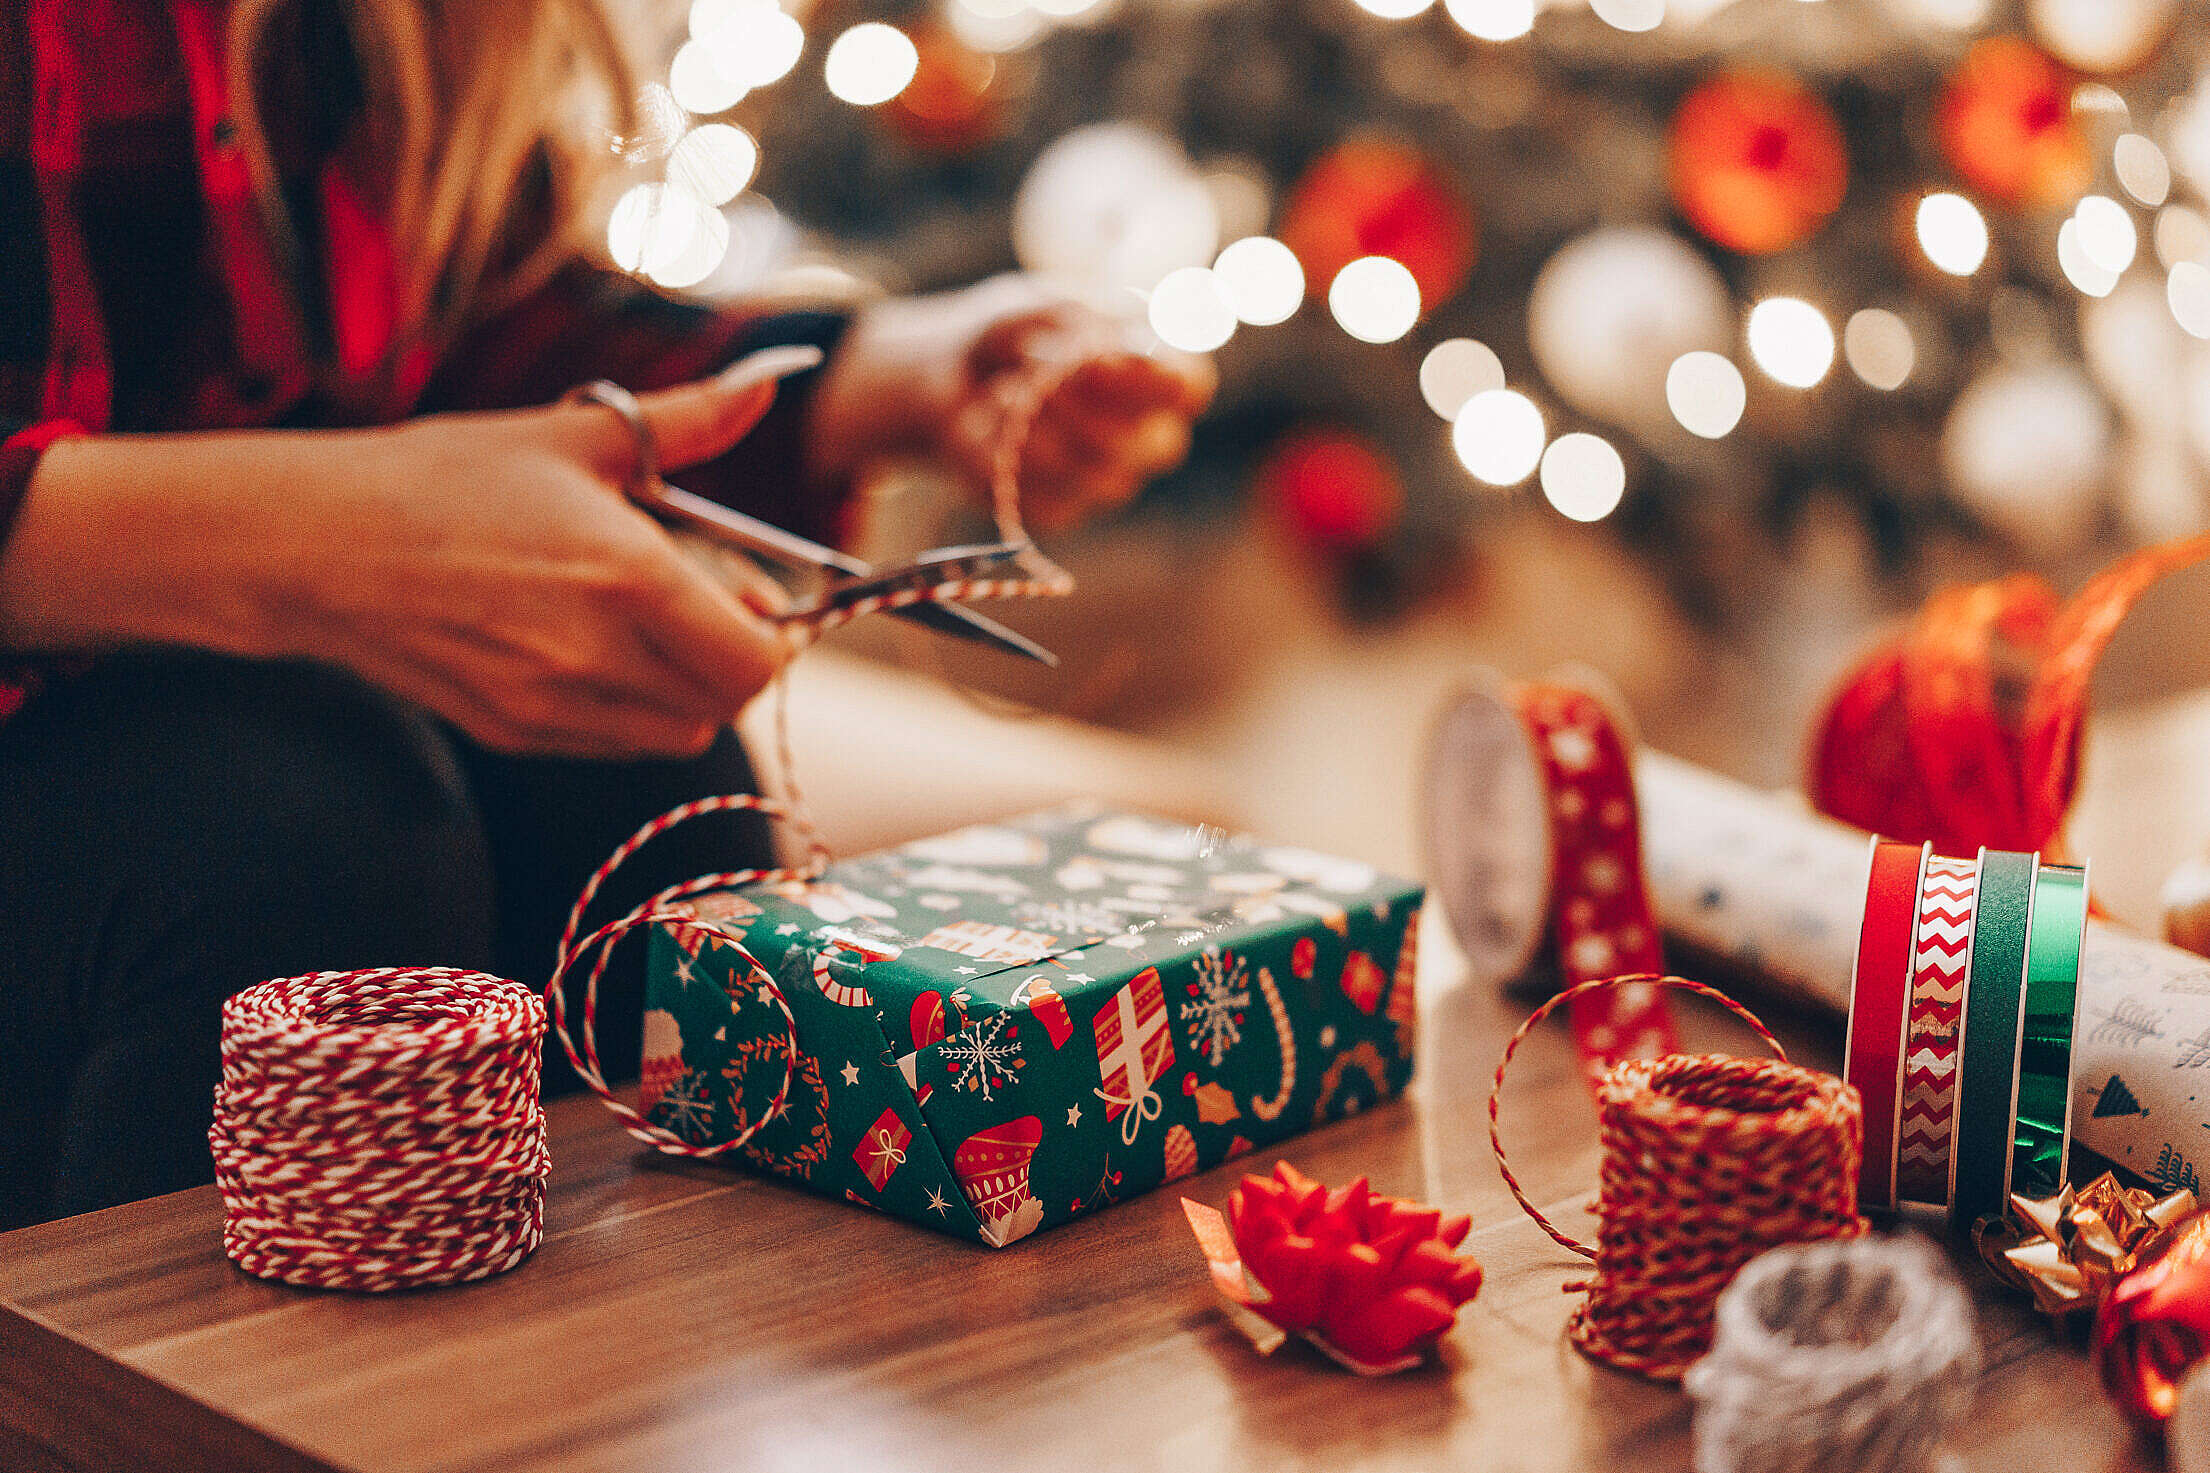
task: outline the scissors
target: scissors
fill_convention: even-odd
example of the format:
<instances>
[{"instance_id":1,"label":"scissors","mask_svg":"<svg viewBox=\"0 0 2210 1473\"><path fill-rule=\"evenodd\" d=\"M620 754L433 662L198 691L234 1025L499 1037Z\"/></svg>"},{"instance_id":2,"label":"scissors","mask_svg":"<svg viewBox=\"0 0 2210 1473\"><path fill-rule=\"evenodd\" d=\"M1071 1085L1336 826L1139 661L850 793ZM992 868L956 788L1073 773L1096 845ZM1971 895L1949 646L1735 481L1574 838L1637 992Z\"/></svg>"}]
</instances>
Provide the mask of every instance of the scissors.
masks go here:
<instances>
[{"instance_id":1,"label":"scissors","mask_svg":"<svg viewBox=\"0 0 2210 1473\"><path fill-rule=\"evenodd\" d=\"M1016 566L1027 544L1002 542L938 549L921 554L911 562L886 570L667 483L660 475L656 440L633 394L620 386L601 379L577 387L567 398L611 409L626 422L636 442L639 466L623 490L628 499L666 527L783 567L826 574L833 582L814 603L792 610L788 617L801 620L938 574L980 576L994 565ZM986 645L1054 667L1058 658L1045 647L959 604L926 601L886 610L892 615L951 636ZM747 356L725 372L724 385L737 390L776 380L819 366L824 356L818 347L797 345L765 349Z\"/></svg>"}]
</instances>

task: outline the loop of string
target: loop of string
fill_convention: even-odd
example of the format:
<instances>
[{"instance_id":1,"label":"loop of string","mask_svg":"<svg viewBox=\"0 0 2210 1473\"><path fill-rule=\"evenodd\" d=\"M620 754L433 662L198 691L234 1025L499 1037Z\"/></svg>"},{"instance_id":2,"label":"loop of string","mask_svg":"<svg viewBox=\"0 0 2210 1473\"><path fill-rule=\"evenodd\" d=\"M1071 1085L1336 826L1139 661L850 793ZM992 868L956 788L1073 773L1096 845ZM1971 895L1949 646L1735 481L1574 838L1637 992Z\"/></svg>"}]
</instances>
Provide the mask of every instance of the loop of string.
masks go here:
<instances>
[{"instance_id":1,"label":"loop of string","mask_svg":"<svg viewBox=\"0 0 2210 1473\"><path fill-rule=\"evenodd\" d=\"M589 878L568 914L545 997L551 1026L579 1077L621 1122L628 1134L668 1154L711 1158L742 1147L782 1111L801 1061L795 1022L780 984L735 936L677 906L696 895L761 883L807 883L822 875L832 852L809 813L795 776L787 680L779 674L769 697L783 800L740 794L708 797L678 806L640 826ZM658 1125L615 1094L605 1079L596 1043L598 991L617 942L634 931L657 926L735 951L743 971L730 990L749 988L779 1012L784 1078L759 1114L741 1119L733 1136L702 1147ZM985 599L1067 596L1074 581L1029 540L1019 512L1019 468L1024 449L1042 408L1082 358L1071 355L1051 363L1038 363L1006 384L990 465L991 512L1000 541L1020 545L1018 577L957 577L890 590L794 620L789 624L800 649L861 615L926 602L966 602ZM783 823L805 847L800 863L706 874L666 887L615 920L584 934L585 916L606 883L640 848L674 828L706 814L738 810L756 811ZM578 1038L570 1035L566 989L572 972L587 957L595 957L585 979ZM830 941L862 956L856 945Z\"/></svg>"}]
</instances>

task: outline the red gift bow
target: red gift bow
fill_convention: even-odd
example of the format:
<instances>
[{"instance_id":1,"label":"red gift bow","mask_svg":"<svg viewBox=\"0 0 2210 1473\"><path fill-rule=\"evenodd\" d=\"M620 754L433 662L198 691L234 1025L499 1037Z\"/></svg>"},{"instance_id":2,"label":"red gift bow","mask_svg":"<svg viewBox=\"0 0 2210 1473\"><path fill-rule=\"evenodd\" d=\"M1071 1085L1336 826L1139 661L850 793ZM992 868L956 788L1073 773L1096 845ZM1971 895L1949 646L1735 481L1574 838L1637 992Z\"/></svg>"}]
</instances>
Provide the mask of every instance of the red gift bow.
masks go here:
<instances>
[{"instance_id":1,"label":"red gift bow","mask_svg":"<svg viewBox=\"0 0 2210 1473\"><path fill-rule=\"evenodd\" d=\"M2079 747L2092 671L2121 621L2145 592L2163 577L2210 556L2210 533L2138 551L2105 568L2066 603L2044 579L2028 574L1936 593L1900 635L1878 646L1848 674L1814 725L1807 785L1814 807L1861 828L1913 843L1931 840L1939 852L1969 853L1979 847L2053 852L2077 786Z\"/></svg>"},{"instance_id":2,"label":"red gift bow","mask_svg":"<svg viewBox=\"0 0 2210 1473\"><path fill-rule=\"evenodd\" d=\"M1288 1334L1298 1334L1354 1372L1373 1376L1411 1368L1454 1323L1459 1308L1477 1294L1483 1278L1480 1265L1453 1252L1470 1230L1470 1217L1371 1193L1366 1177L1332 1191L1279 1161L1272 1178L1246 1177L1230 1196L1227 1215L1185 1198L1182 1205L1212 1270L1215 1285L1238 1313L1238 1324L1262 1352L1272 1352ZM1254 1327L1244 1313L1267 1323Z\"/></svg>"}]
</instances>

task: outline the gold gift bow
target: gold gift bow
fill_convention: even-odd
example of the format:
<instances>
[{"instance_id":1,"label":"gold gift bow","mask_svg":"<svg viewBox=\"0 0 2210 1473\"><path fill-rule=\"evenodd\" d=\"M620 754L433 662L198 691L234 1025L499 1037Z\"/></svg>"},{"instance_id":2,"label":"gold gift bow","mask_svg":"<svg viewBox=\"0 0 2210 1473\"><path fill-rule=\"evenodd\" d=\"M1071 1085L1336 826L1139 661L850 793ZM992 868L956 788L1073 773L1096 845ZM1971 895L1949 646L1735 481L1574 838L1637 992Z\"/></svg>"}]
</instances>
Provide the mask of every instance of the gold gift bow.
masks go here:
<instances>
[{"instance_id":1,"label":"gold gift bow","mask_svg":"<svg viewBox=\"0 0 2210 1473\"><path fill-rule=\"evenodd\" d=\"M2159 1246L2198 1206L2193 1192L2182 1188L2159 1199L2146 1189L2121 1187L2113 1173L2107 1171L2082 1188L2067 1185L2053 1197L2033 1199L2014 1194L2009 1198L2012 1216L1985 1219L1974 1228L1975 1243L1988 1266L2002 1281L2031 1293L2039 1309L2055 1316L2098 1307L2116 1281Z\"/></svg>"}]
</instances>

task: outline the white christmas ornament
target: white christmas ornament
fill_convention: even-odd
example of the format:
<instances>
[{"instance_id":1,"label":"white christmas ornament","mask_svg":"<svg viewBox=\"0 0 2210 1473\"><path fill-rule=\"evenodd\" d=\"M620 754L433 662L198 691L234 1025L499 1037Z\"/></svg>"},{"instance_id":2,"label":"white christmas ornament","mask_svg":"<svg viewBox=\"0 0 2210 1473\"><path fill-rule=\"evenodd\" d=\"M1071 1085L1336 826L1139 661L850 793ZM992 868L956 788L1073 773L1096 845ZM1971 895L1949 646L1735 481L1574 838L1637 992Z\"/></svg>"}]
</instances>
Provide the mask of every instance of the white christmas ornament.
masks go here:
<instances>
[{"instance_id":1,"label":"white christmas ornament","mask_svg":"<svg viewBox=\"0 0 2210 1473\"><path fill-rule=\"evenodd\" d=\"M1566 244L1540 269L1529 297L1528 342L1544 379L1568 402L1586 414L1636 428L1662 425L1667 416L1666 377L1675 360L1693 351L1724 351L1730 335L1731 304L1726 287L1708 261L1674 235L1655 227L1639 225L1601 228Z\"/></svg>"},{"instance_id":2,"label":"white christmas ornament","mask_svg":"<svg viewBox=\"0 0 2210 1473\"><path fill-rule=\"evenodd\" d=\"M1210 264L1218 245L1218 220L1211 193L1180 147L1155 130L1139 124L1119 122L1088 125L1061 136L1038 157L1018 191L1011 223L1015 250L1024 268L1094 285L1148 292L1174 269Z\"/></svg>"},{"instance_id":3,"label":"white christmas ornament","mask_svg":"<svg viewBox=\"0 0 2210 1473\"><path fill-rule=\"evenodd\" d=\"M1957 399L1944 430L1940 449L1951 494L1994 528L2038 553L2053 554L2072 548L2092 529L2098 491L2110 454L2110 415L2090 382L2070 363L2051 362L2027 366L1993 368L1974 381Z\"/></svg>"}]
</instances>

